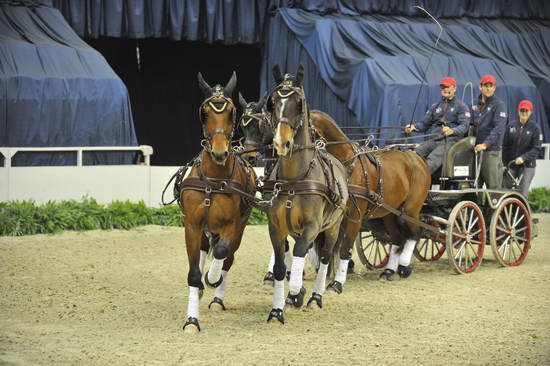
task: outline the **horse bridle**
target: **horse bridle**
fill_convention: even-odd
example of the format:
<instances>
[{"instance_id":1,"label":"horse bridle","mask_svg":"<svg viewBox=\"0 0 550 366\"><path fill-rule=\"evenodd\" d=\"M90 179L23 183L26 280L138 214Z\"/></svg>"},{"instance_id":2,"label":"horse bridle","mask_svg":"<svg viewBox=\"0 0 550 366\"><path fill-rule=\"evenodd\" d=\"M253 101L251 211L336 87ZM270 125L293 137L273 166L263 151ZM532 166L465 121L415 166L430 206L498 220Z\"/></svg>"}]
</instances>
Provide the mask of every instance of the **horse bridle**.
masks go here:
<instances>
[{"instance_id":1,"label":"horse bridle","mask_svg":"<svg viewBox=\"0 0 550 366\"><path fill-rule=\"evenodd\" d=\"M303 89L300 87L293 86L292 81L290 80L285 80L275 89L274 93L278 95L280 99L284 99L288 98L296 93L300 98L301 106L301 111L299 121L297 125L294 124L285 118L285 120L278 120L277 124L281 123L285 123L290 126L293 130L293 136L295 136L298 131L304 124L304 119L309 120L308 112ZM274 101L274 97L270 97L270 104L272 108ZM274 111L273 110L271 121L273 122L275 118L273 116ZM274 130L277 126L272 123L272 127Z\"/></svg>"},{"instance_id":2,"label":"horse bridle","mask_svg":"<svg viewBox=\"0 0 550 366\"><path fill-rule=\"evenodd\" d=\"M232 138L235 130L236 113L236 109L231 98L224 96L223 89L220 85L216 85L212 96L203 101L199 108L199 120L201 121L203 129L203 135L207 144L209 144L212 137L217 134L221 134L227 137L230 142ZM212 131L207 130L205 121L203 117L205 113L203 107L208 104L217 115L225 112L228 106L232 106L232 127L230 132L223 128L216 128ZM221 104L221 108L217 106L216 103Z\"/></svg>"},{"instance_id":3,"label":"horse bridle","mask_svg":"<svg viewBox=\"0 0 550 366\"><path fill-rule=\"evenodd\" d=\"M260 142L256 142L245 140L245 143L252 146L263 146L265 142L266 135L271 127L270 119L268 114L262 108L262 112L254 113L254 106L251 102L245 109L243 114L241 117L241 128L246 127L252 122L254 121L258 123L258 126L261 133L261 137Z\"/></svg>"}]
</instances>

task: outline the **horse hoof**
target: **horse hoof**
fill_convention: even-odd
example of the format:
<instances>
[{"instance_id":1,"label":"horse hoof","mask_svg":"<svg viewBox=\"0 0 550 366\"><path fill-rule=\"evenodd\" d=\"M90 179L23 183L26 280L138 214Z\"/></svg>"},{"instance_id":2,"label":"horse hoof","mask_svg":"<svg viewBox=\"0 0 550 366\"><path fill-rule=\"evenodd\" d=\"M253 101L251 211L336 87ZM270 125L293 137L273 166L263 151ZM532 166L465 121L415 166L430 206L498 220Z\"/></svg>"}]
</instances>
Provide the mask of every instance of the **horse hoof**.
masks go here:
<instances>
[{"instance_id":1,"label":"horse hoof","mask_svg":"<svg viewBox=\"0 0 550 366\"><path fill-rule=\"evenodd\" d=\"M223 280L223 276L221 274L218 281L214 283L210 283L208 279L208 273L207 271L204 277L205 281L207 286L211 288L216 288L221 284Z\"/></svg>"},{"instance_id":2,"label":"horse hoof","mask_svg":"<svg viewBox=\"0 0 550 366\"><path fill-rule=\"evenodd\" d=\"M326 288L327 293L331 293L340 294L343 292L343 286L341 282L333 280Z\"/></svg>"},{"instance_id":3,"label":"horse hoof","mask_svg":"<svg viewBox=\"0 0 550 366\"><path fill-rule=\"evenodd\" d=\"M269 287L274 287L274 280L275 282L274 276L272 272L267 272L263 280L263 285Z\"/></svg>"},{"instance_id":4,"label":"horse hoof","mask_svg":"<svg viewBox=\"0 0 550 366\"><path fill-rule=\"evenodd\" d=\"M289 305L293 306L295 308L300 308L303 304L304 300L304 296L306 292L305 286L304 288L303 285L298 294L294 295L290 294L290 292L289 292L285 301L286 304Z\"/></svg>"},{"instance_id":5,"label":"horse hoof","mask_svg":"<svg viewBox=\"0 0 550 366\"><path fill-rule=\"evenodd\" d=\"M409 266L405 266L399 265L398 268L397 272L400 277L403 278L407 278L411 275L412 271L412 268L409 264Z\"/></svg>"},{"instance_id":6,"label":"horse hoof","mask_svg":"<svg viewBox=\"0 0 550 366\"><path fill-rule=\"evenodd\" d=\"M312 297L308 300L307 307L310 308L319 307L317 308L322 309L322 295L319 294L314 292L312 295Z\"/></svg>"},{"instance_id":7,"label":"horse hoof","mask_svg":"<svg viewBox=\"0 0 550 366\"><path fill-rule=\"evenodd\" d=\"M189 317L183 327L183 329L184 333L191 334L196 334L200 332L200 328L199 323L197 318L193 317Z\"/></svg>"},{"instance_id":8,"label":"horse hoof","mask_svg":"<svg viewBox=\"0 0 550 366\"><path fill-rule=\"evenodd\" d=\"M379 280L386 281L393 281L393 276L395 272L394 270L389 269L385 269L384 272L381 273L379 277Z\"/></svg>"},{"instance_id":9,"label":"horse hoof","mask_svg":"<svg viewBox=\"0 0 550 366\"><path fill-rule=\"evenodd\" d=\"M279 323L284 324L284 319L283 310L281 309L272 309L269 314L267 321L268 323L273 322L274 318L275 319L279 321Z\"/></svg>"},{"instance_id":10,"label":"horse hoof","mask_svg":"<svg viewBox=\"0 0 550 366\"><path fill-rule=\"evenodd\" d=\"M218 312L225 311L226 309L222 299L219 298L215 296L208 306L208 308L214 312Z\"/></svg>"}]
</instances>

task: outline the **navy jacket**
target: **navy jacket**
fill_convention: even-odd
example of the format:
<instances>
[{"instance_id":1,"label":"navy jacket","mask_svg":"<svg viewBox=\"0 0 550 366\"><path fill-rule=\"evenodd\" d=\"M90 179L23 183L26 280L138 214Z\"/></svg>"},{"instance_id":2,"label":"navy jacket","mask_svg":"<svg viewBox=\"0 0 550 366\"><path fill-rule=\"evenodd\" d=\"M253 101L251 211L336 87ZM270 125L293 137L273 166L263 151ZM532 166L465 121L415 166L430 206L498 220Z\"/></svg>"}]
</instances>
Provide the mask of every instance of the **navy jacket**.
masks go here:
<instances>
[{"instance_id":1,"label":"navy jacket","mask_svg":"<svg viewBox=\"0 0 550 366\"><path fill-rule=\"evenodd\" d=\"M536 160L539 156L541 150L542 136L540 128L536 122L531 119L529 119L524 126L518 121L513 121L508 124L504 135L502 156L504 165L521 156L524 160L524 166L528 168L536 167Z\"/></svg>"},{"instance_id":2,"label":"navy jacket","mask_svg":"<svg viewBox=\"0 0 550 366\"><path fill-rule=\"evenodd\" d=\"M472 123L475 128L476 144L487 144L487 151L496 151L501 150L504 130L506 128L507 118L507 112L505 104L498 97L494 96L488 99L484 105L481 101L481 94L478 99L478 104L473 106L472 107Z\"/></svg>"},{"instance_id":3,"label":"navy jacket","mask_svg":"<svg viewBox=\"0 0 550 366\"><path fill-rule=\"evenodd\" d=\"M467 133L470 121L470 112L467 106L455 96L452 100L448 101L447 99L443 98L438 102L431 106L426 113L424 121L419 123L416 123L415 126L421 133L435 126L438 127L437 132L439 132L442 125L446 125L454 130L453 136L463 137Z\"/></svg>"}]
</instances>

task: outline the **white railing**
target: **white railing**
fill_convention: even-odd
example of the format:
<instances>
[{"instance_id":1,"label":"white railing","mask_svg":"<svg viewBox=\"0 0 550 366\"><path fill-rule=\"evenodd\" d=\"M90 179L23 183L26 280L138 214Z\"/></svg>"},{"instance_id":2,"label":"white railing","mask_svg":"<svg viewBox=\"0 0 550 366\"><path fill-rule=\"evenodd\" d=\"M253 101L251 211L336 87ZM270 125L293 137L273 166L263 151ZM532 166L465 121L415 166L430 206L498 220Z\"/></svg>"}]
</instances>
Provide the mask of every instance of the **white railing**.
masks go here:
<instances>
[{"instance_id":1,"label":"white railing","mask_svg":"<svg viewBox=\"0 0 550 366\"><path fill-rule=\"evenodd\" d=\"M77 162L76 166L83 166L82 161L83 151L141 151L144 157L144 164L148 166L150 163L150 157L153 153L153 149L152 146L146 145L135 146L137 147L119 146L107 146L85 147L4 147L0 148L0 152L4 157L4 167L11 167L11 158L18 152L54 152L71 151L77 153Z\"/></svg>"}]
</instances>

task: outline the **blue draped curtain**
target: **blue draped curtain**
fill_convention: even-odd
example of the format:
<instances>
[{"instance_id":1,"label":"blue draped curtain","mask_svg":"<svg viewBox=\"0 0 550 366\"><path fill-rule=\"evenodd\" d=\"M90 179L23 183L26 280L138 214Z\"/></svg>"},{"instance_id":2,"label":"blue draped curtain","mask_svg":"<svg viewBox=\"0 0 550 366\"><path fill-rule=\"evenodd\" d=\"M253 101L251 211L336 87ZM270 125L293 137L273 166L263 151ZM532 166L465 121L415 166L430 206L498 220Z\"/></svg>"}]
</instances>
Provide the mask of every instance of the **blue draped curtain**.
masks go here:
<instances>
[{"instance_id":1,"label":"blue draped curtain","mask_svg":"<svg viewBox=\"0 0 550 366\"><path fill-rule=\"evenodd\" d=\"M438 83L441 77L449 75L457 79L459 90L458 96L462 97L465 85L471 81L474 91L466 90L464 101L471 105L471 94L477 98L479 77L485 74L493 74L498 80L497 95L506 102L512 118L516 117L516 104L523 98L532 100L535 105L534 117L541 123L546 140L550 138L547 116L550 106L542 97L550 86L550 21L536 21L471 19L443 19L444 32L438 46L434 47L439 28L426 18L413 18L365 15L352 17L335 14L323 16L297 9L279 9L267 32L261 78L262 93L273 86L272 67L279 63L285 71L295 72L300 62L306 65L305 89L311 108L333 109L329 111L342 125L384 126L404 124L422 119L427 107L440 98ZM434 53L416 109L414 107L431 53Z\"/></svg>"}]
</instances>

